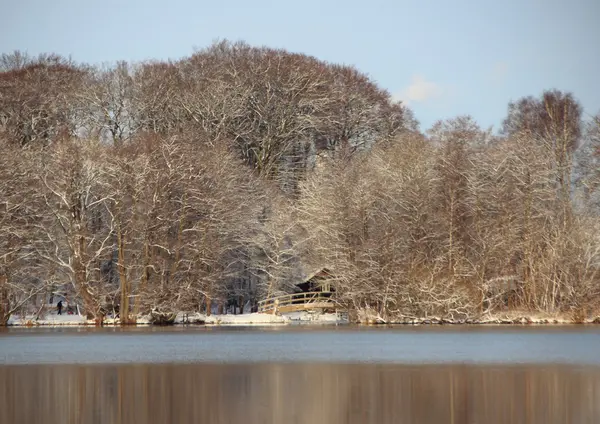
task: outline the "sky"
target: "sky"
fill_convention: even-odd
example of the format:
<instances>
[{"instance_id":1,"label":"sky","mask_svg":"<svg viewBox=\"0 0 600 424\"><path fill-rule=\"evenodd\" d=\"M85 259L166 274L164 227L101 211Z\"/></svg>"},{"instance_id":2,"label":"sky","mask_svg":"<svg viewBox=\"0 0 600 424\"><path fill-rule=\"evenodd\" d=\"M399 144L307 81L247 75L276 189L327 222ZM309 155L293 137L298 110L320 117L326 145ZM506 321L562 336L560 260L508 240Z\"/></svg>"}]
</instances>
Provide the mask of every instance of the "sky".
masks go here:
<instances>
[{"instance_id":1,"label":"sky","mask_svg":"<svg viewBox=\"0 0 600 424\"><path fill-rule=\"evenodd\" d=\"M424 131L437 120L470 114L482 127L498 129L506 113L508 102L529 95L539 95L546 89L558 89L572 92L584 107L584 117L600 112L600 0L395 0L308 0L296 1L240 0L218 1L168 0L70 0L3 0L0 18L0 54L20 50L33 55L52 52L71 57L77 61L96 64L109 63L119 60L176 59L187 56L219 39L242 40L254 45L275 47L308 54L327 61L355 66L413 109Z\"/></svg>"}]
</instances>

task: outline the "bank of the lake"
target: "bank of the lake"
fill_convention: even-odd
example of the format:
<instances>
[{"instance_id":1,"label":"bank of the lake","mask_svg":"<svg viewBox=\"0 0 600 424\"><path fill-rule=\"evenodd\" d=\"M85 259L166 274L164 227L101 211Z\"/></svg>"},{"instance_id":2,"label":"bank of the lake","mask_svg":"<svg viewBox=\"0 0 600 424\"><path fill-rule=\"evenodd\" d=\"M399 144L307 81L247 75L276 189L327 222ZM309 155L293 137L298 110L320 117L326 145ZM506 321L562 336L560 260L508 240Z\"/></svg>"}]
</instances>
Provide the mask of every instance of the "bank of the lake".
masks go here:
<instances>
[{"instance_id":1,"label":"bank of the lake","mask_svg":"<svg viewBox=\"0 0 600 424\"><path fill-rule=\"evenodd\" d=\"M284 314L255 313L241 314L206 315L198 313L187 313L181 312L174 315L168 325L206 325L210 326L229 325L238 326L263 325L288 325L292 324L315 325L331 324L335 325L352 324L377 325L546 325L600 324L600 315L579 319L572 316L556 314L530 313L518 311L504 313L488 314L478 317L459 320L436 317L408 317L401 320L387 321L375 318L356 322L349 320L347 313L321 313L299 312ZM98 326L96 322L77 315L58 315L53 314L39 320L32 316L21 317L15 316L9 320L8 326L15 327L26 327L47 326L51 327L74 326ZM140 316L127 326L141 326L158 325L150 316ZM107 318L102 322L102 326L110 326L121 325L119 318Z\"/></svg>"},{"instance_id":2,"label":"bank of the lake","mask_svg":"<svg viewBox=\"0 0 600 424\"><path fill-rule=\"evenodd\" d=\"M253 325L283 325L296 323L303 324L347 324L348 320L346 314L325 313L327 314L299 312L281 315L261 313L208 315L197 313L187 313L181 312L174 315L173 319L164 325L242 325L246 326ZM78 315L57 315L53 314L37 320L34 316L18 317L11 317L7 326L16 327L55 326L97 326L97 322ZM140 316L127 326L138 326L161 325L153 320L151 316ZM121 325L119 318L107 318L102 322L103 326Z\"/></svg>"}]
</instances>

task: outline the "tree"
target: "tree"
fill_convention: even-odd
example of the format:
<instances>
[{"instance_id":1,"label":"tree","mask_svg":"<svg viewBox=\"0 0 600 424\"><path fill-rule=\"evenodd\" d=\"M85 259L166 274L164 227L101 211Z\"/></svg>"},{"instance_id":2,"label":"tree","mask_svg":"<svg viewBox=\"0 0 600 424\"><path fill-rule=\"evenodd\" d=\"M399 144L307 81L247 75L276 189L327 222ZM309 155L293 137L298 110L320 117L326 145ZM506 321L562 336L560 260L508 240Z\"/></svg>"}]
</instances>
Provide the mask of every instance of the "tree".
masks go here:
<instances>
[{"instance_id":1,"label":"tree","mask_svg":"<svg viewBox=\"0 0 600 424\"><path fill-rule=\"evenodd\" d=\"M544 91L540 98L535 98L531 96L522 98L516 102L509 103L508 110L508 115L503 122L502 131L506 136L515 135L519 133L525 133L536 139L543 139L550 148L564 149L572 152L577 146L581 132L581 116L582 110L581 106L571 93L566 93L556 90Z\"/></svg>"},{"instance_id":2,"label":"tree","mask_svg":"<svg viewBox=\"0 0 600 424\"><path fill-rule=\"evenodd\" d=\"M104 308L105 299L111 288L101 270L104 261L110 261L113 250L113 239L114 221L107 212L106 203L109 194L103 191L101 181L103 161L103 148L99 143L67 138L59 143L47 153L41 150L36 158L37 164L36 176L40 179L37 185L38 194L43 199L46 215L36 226L44 233L47 243L39 247L37 253L40 257L60 270L65 282L70 282L81 299L88 318L101 322L106 312Z\"/></svg>"},{"instance_id":3,"label":"tree","mask_svg":"<svg viewBox=\"0 0 600 424\"><path fill-rule=\"evenodd\" d=\"M118 62L113 66L109 67L92 69L87 75L86 85L77 93L80 106L81 124L88 137L98 137L102 140L106 140L116 145L121 145L135 134L139 126L134 107L134 84L129 65L125 62Z\"/></svg>"},{"instance_id":4,"label":"tree","mask_svg":"<svg viewBox=\"0 0 600 424\"><path fill-rule=\"evenodd\" d=\"M189 118L182 99L186 96L186 89L183 85L182 72L178 63L157 61L142 63L134 67L133 78L133 92L132 107L137 118L139 131L155 133L165 136L172 134L180 134L184 131Z\"/></svg>"},{"instance_id":5,"label":"tree","mask_svg":"<svg viewBox=\"0 0 600 424\"><path fill-rule=\"evenodd\" d=\"M404 124L404 111L400 103L392 104L390 94L382 90L366 76L354 68L346 66L333 65L328 68L327 77L328 96L330 100L321 116L319 128L319 138L325 142L326 148L333 150L341 149L345 154L371 147L375 142L394 138Z\"/></svg>"},{"instance_id":6,"label":"tree","mask_svg":"<svg viewBox=\"0 0 600 424\"><path fill-rule=\"evenodd\" d=\"M448 271L451 276L462 273L460 266L461 258L465 257L469 243L470 230L473 219L470 191L470 175L472 168L472 160L475 149L479 146L485 145L491 133L482 131L470 116L463 116L446 121L439 121L428 131L430 139L438 148L437 162L435 166L436 177L435 204L439 207L437 215L439 222L440 228L445 228L441 245L445 246Z\"/></svg>"},{"instance_id":7,"label":"tree","mask_svg":"<svg viewBox=\"0 0 600 424\"><path fill-rule=\"evenodd\" d=\"M572 94L554 90L510 103L501 138L495 138L468 116L440 121L422 135L411 110L354 67L327 63L311 56L223 40L177 61L119 62L109 66L90 67L56 55L29 56L20 52L0 56L0 324L18 309L30 307L49 284L72 284L87 316L100 323L111 308L125 325L145 313L168 321L179 311L212 311L214 307L255 305L259 297L293 291L296 283L318 267L332 270L339 301L361 320L394 321L436 316L460 319L512 307L584 315L597 305L600 252L597 236L600 175L598 171L600 116L581 131L581 107Z\"/></svg>"},{"instance_id":8,"label":"tree","mask_svg":"<svg viewBox=\"0 0 600 424\"><path fill-rule=\"evenodd\" d=\"M114 223L114 247L116 251L116 265L120 290L119 313L121 324L129 324L131 320L131 297L133 293L139 293L139 289L146 286L149 269L149 232L158 225L152 222L155 207L154 202L158 200L153 198L153 188L150 184L150 173L159 174L158 169L152 169L150 165L150 155L138 138L125 145L119 144L108 149L101 179L106 186L103 191L108 194L106 201L107 209ZM139 312L140 298L134 305L135 316Z\"/></svg>"},{"instance_id":9,"label":"tree","mask_svg":"<svg viewBox=\"0 0 600 424\"><path fill-rule=\"evenodd\" d=\"M49 275L45 274L39 260L35 254L35 248L40 242L40 235L35 226L40 217L39 199L33 189L36 183L34 174L32 170L32 156L4 140L0 139L0 326L6 325L11 315L22 307L27 305L36 295L44 291Z\"/></svg>"},{"instance_id":10,"label":"tree","mask_svg":"<svg viewBox=\"0 0 600 424\"><path fill-rule=\"evenodd\" d=\"M565 224L570 215L570 188L572 168L573 154L579 143L581 134L581 121L582 107L571 93L566 93L556 90L544 91L540 98L527 97L509 104L507 117L504 121L502 130L507 135L524 134L528 140L534 141L542 144L549 155L553 156L557 185L563 204L563 212Z\"/></svg>"},{"instance_id":11,"label":"tree","mask_svg":"<svg viewBox=\"0 0 600 424\"><path fill-rule=\"evenodd\" d=\"M190 58L180 63L183 87L181 91L181 107L188 113L190 125L197 125L216 139L229 139L240 153L243 160L262 175L276 180L288 194L297 194L298 183L313 165L317 152L325 149L335 151L342 148L349 153L370 147L378 140L391 139L406 126L415 127L416 123L412 121L402 105L393 103L388 93L380 89L367 77L351 67L330 65L308 56L267 48L255 48L243 43L233 43L222 41L196 53Z\"/></svg>"},{"instance_id":12,"label":"tree","mask_svg":"<svg viewBox=\"0 0 600 424\"><path fill-rule=\"evenodd\" d=\"M188 299L205 298L207 314L214 299L222 304L230 300L243 304L240 298L249 299L252 293L256 294L256 288L251 288L246 271L253 266L249 261L249 255L256 242L260 229L259 217L267 201L266 192L262 189L260 180L245 168L225 144L216 142L197 153L194 145L201 140L196 139L181 146L181 156L189 158L187 162L189 179L186 185L185 203L186 207L182 212L180 248L184 266L179 267L182 281L185 281L183 293L190 293ZM187 303L187 307L194 306Z\"/></svg>"},{"instance_id":13,"label":"tree","mask_svg":"<svg viewBox=\"0 0 600 424\"><path fill-rule=\"evenodd\" d=\"M13 67L0 73L0 129L8 140L22 146L32 143L48 144L60 135L73 135L77 131L76 114L74 95L80 88L86 71L69 60L55 55L41 57L36 60L27 60L16 57L12 62Z\"/></svg>"},{"instance_id":14,"label":"tree","mask_svg":"<svg viewBox=\"0 0 600 424\"><path fill-rule=\"evenodd\" d=\"M300 220L309 235L309 243L314 246L314 255L336 274L336 289L340 300L362 319L386 321L421 316L440 315L460 317L470 314L471 306L466 292L452 280L440 265L437 256L440 229L433 217L439 206L434 203L435 174L434 170L435 148L421 136L407 134L396 142L355 157L349 163L345 160L325 162L303 185L303 190L298 205Z\"/></svg>"},{"instance_id":15,"label":"tree","mask_svg":"<svg viewBox=\"0 0 600 424\"><path fill-rule=\"evenodd\" d=\"M578 205L583 211L593 213L597 215L600 210L600 192L598 189L600 186L600 113L594 117L586 124L584 133L582 139L581 145L574 155L574 159L573 182L575 186L576 194L582 195L574 200L579 201Z\"/></svg>"},{"instance_id":16,"label":"tree","mask_svg":"<svg viewBox=\"0 0 600 424\"><path fill-rule=\"evenodd\" d=\"M25 52L16 50L11 53L3 53L0 57L0 72L4 72L20 70L29 65L33 63L35 59L31 57Z\"/></svg>"},{"instance_id":17,"label":"tree","mask_svg":"<svg viewBox=\"0 0 600 424\"><path fill-rule=\"evenodd\" d=\"M284 188L290 185L288 191L293 192L298 175L306 168L307 148L315 132L315 117L327 98L322 95L325 82L322 76L322 65L312 58L267 48L256 49L242 43L221 42L195 54L183 64L185 79L188 88L184 93L182 104L192 119L214 138L226 137L231 140L245 162L262 175L271 177L282 182Z\"/></svg>"}]
</instances>

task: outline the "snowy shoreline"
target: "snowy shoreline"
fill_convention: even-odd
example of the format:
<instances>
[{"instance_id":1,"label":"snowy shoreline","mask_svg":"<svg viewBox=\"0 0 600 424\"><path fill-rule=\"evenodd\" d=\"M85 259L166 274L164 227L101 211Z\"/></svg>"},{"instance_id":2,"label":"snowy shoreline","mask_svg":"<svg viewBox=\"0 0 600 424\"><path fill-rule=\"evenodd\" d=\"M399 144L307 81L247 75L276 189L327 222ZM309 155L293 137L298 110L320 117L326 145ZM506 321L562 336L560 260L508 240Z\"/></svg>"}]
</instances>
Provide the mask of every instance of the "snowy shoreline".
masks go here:
<instances>
[{"instance_id":1,"label":"snowy shoreline","mask_svg":"<svg viewBox=\"0 0 600 424\"><path fill-rule=\"evenodd\" d=\"M281 315L266 314L262 313L214 315L207 316L199 313L178 313L174 322L167 325L205 325L209 326L226 325L230 326L271 325L306 324L347 324L348 320L338 314L314 314L301 312ZM13 327L38 327L42 326L49 327L78 326L96 326L95 320L86 320L84 316L62 315L52 315L42 319L37 320L33 317L12 317L6 326ZM126 325L132 327L155 326L148 315L137 319L135 323ZM102 326L120 326L119 319L107 318L103 321Z\"/></svg>"},{"instance_id":2,"label":"snowy shoreline","mask_svg":"<svg viewBox=\"0 0 600 424\"><path fill-rule=\"evenodd\" d=\"M302 312L280 315L267 314L263 313L215 315L208 316L197 313L178 313L175 321L171 325L228 326L259 326L274 325L274 326L295 324L312 325L334 325L347 324L370 325L559 325L600 324L600 316L586 319L580 322L576 322L572 319L564 316L554 316L526 314L506 314L488 315L473 319L459 320L451 320L437 317L411 318L390 322L384 322L375 319L364 322L350 322L347 317L340 314L319 314ZM63 315L52 315L43 319L36 320L32 317L12 317L9 321L7 326L14 327L54 327L97 326L93 320L86 320L83 316ZM149 316L137 318L135 323L127 325L134 327L153 326ZM120 326L119 319L106 318L101 326Z\"/></svg>"}]
</instances>

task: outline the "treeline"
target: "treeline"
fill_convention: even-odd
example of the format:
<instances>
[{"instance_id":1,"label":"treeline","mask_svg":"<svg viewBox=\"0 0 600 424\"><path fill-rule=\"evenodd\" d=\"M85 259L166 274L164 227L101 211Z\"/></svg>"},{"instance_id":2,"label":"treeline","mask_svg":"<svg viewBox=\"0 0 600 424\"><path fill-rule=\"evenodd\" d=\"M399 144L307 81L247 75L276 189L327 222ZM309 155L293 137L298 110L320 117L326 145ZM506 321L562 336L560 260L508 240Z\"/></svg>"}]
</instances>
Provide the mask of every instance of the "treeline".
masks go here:
<instances>
[{"instance_id":1,"label":"treeline","mask_svg":"<svg viewBox=\"0 0 600 424\"><path fill-rule=\"evenodd\" d=\"M580 318L597 310L600 297L600 237L598 211L600 117L584 126L581 107L569 93L551 91L510 104L502 136L493 136L466 116L444 121L422 134L411 112L355 68L322 62L310 56L222 41L181 60L94 67L49 54L34 58L18 52L1 56L0 72L0 322L6 323L12 313L35 310L36 297L69 284L89 317L101 322L107 313L117 309L124 324L149 311L211 311L212 305L252 305L262 297L292 290L292 285L312 270L326 266L334 272L338 301L360 319L396 320L434 315L458 319L509 308L571 313Z\"/></svg>"}]
</instances>

